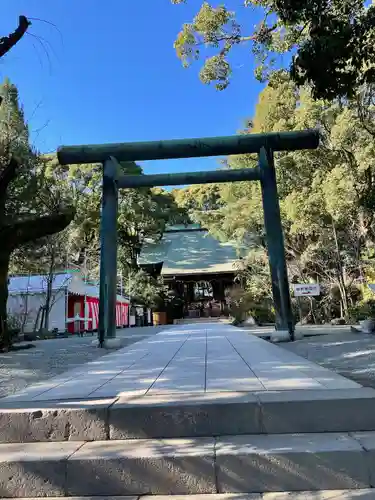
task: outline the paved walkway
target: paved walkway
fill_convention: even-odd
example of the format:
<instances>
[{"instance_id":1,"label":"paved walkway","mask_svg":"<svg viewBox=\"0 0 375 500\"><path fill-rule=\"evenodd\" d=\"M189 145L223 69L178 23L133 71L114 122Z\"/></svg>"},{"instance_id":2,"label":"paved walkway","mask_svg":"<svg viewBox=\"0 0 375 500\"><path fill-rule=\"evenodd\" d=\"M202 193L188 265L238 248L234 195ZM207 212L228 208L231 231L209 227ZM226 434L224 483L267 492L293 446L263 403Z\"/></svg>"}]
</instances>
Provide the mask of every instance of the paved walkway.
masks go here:
<instances>
[{"instance_id":1,"label":"paved walkway","mask_svg":"<svg viewBox=\"0 0 375 500\"><path fill-rule=\"evenodd\" d=\"M85 364L47 381L27 388L23 391L2 399L1 402L10 401L46 401L76 399L97 399L121 396L131 398L135 397L192 393L197 394L209 393L315 389L321 390L355 388L362 387L356 383L268 342L228 325L207 323L198 325L182 325L167 329L154 336Z\"/></svg>"},{"instance_id":2,"label":"paved walkway","mask_svg":"<svg viewBox=\"0 0 375 500\"><path fill-rule=\"evenodd\" d=\"M75 335L67 338L61 338L45 340L38 340L31 343L36 347L30 349L0 353L0 397L4 397L24 389L29 386L51 378L95 360L107 354L106 350L99 349L93 342L96 338L89 335L82 338ZM117 334L121 339L121 347L127 347L147 337L153 336L163 328L161 327L142 327L129 329L117 330Z\"/></svg>"}]
</instances>

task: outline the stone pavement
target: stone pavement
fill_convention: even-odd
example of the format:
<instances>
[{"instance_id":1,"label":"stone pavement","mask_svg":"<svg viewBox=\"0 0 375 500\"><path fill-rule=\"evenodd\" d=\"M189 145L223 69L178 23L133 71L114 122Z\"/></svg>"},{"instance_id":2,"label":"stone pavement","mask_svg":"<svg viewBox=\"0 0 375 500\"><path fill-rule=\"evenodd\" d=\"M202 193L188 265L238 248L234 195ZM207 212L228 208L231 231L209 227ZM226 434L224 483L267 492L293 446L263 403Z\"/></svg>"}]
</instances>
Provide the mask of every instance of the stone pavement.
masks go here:
<instances>
[{"instance_id":1,"label":"stone pavement","mask_svg":"<svg viewBox=\"0 0 375 500\"><path fill-rule=\"evenodd\" d=\"M24 389L28 386L51 378L108 354L106 350L97 348L93 341L94 337L90 335L81 338L75 335L63 338L33 341L34 348L25 350L12 351L5 353L0 353L0 397L4 397ZM162 327L128 328L116 331L121 340L121 347L127 347L147 337L155 335Z\"/></svg>"},{"instance_id":2,"label":"stone pavement","mask_svg":"<svg viewBox=\"0 0 375 500\"><path fill-rule=\"evenodd\" d=\"M303 492L317 490L319 498L372 498L375 480L375 392L266 341L227 325L207 323L199 325L182 325L164 329L154 336L100 358L12 396L0 400L0 498L59 497L109 497L151 495L185 495L240 493L238 500L248 498L249 494L272 492L285 492L285 498L293 491L302 493L301 500L312 496ZM343 492L331 495L321 490L352 490L346 496Z\"/></svg>"},{"instance_id":3,"label":"stone pavement","mask_svg":"<svg viewBox=\"0 0 375 500\"><path fill-rule=\"evenodd\" d=\"M227 392L253 392L302 390L354 389L362 387L356 383L268 342L228 325L207 323L198 325L182 325L171 327L149 338L66 372L59 376L27 388L22 391L0 400L1 404L7 402L48 401L82 399L95 399L121 397L134 398L188 393L197 395Z\"/></svg>"}]
</instances>

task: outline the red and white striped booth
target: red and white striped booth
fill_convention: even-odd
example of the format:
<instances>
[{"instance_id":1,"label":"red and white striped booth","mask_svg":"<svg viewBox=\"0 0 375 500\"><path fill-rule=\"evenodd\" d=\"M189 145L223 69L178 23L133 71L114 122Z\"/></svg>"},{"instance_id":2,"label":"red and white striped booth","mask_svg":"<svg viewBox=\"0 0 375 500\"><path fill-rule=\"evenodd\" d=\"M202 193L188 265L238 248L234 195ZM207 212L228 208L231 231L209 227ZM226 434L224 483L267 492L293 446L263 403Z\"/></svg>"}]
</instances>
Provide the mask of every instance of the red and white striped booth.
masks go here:
<instances>
[{"instance_id":1,"label":"red and white striped booth","mask_svg":"<svg viewBox=\"0 0 375 500\"><path fill-rule=\"evenodd\" d=\"M87 330L96 330L98 326L99 306L99 286L93 285L87 285L84 281L80 272L72 272L68 273L58 273L53 277L52 286L52 305L50 313L50 328L57 328L60 332L66 330L71 333ZM29 275L27 276L14 276L9 278L9 294L7 306L9 313L20 316L27 310L27 321L25 327L26 332L33 331L34 325L41 307L46 303L47 277L40 275ZM128 326L129 320L129 300L124 297L117 296L116 311L116 324L119 328Z\"/></svg>"},{"instance_id":2,"label":"red and white striped booth","mask_svg":"<svg viewBox=\"0 0 375 500\"><path fill-rule=\"evenodd\" d=\"M86 313L84 317L86 318L87 327L85 329L91 330L95 330L98 328L99 320L99 298L91 296L86 296ZM117 296L116 307L116 326L120 328L128 326L129 310L129 301L123 297ZM83 314L83 301L81 311Z\"/></svg>"},{"instance_id":3,"label":"red and white striped booth","mask_svg":"<svg viewBox=\"0 0 375 500\"><path fill-rule=\"evenodd\" d=\"M68 320L68 330L71 334L78 330L97 330L99 323L99 287L90 285L87 285L85 289L85 295L70 293L68 299L68 317L73 319L78 316L82 319L78 326L76 321L70 322ZM129 319L129 300L118 295L116 302L116 326L119 328L127 327ZM86 307L84 306L86 302Z\"/></svg>"}]
</instances>

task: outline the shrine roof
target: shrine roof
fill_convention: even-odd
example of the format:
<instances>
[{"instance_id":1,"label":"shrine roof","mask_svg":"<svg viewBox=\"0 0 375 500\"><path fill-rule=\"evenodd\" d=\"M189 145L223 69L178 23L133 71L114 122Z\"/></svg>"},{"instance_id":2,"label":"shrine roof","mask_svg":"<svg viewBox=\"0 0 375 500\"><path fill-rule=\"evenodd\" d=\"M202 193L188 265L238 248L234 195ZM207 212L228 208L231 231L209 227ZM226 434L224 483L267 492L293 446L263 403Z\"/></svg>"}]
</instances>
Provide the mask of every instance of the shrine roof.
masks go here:
<instances>
[{"instance_id":1,"label":"shrine roof","mask_svg":"<svg viewBox=\"0 0 375 500\"><path fill-rule=\"evenodd\" d=\"M223 243L213 237L209 232L195 225L184 228L175 226L168 229L158 243L149 244L145 246L140 256L139 265L162 264L161 276L195 274L228 273L236 272L236 263L239 258L234 245L230 243Z\"/></svg>"}]
</instances>

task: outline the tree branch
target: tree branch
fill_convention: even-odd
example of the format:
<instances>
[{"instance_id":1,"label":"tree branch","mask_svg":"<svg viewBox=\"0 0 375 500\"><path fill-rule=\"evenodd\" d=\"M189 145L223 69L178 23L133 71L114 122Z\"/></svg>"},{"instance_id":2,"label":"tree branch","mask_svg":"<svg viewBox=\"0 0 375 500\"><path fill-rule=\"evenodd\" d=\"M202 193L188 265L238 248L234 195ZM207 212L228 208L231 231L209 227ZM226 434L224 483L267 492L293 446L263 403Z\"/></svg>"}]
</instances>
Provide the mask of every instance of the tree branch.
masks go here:
<instances>
[{"instance_id":1,"label":"tree branch","mask_svg":"<svg viewBox=\"0 0 375 500\"><path fill-rule=\"evenodd\" d=\"M4 217L6 200L7 198L6 193L10 183L14 180L17 174L18 167L19 165L16 159L12 157L6 167L1 171L0 176L0 222Z\"/></svg>"},{"instance_id":2,"label":"tree branch","mask_svg":"<svg viewBox=\"0 0 375 500\"><path fill-rule=\"evenodd\" d=\"M13 224L5 225L0 228L0 239L2 242L6 242L6 246L11 250L13 250L17 247L39 239L43 237L52 235L61 231L67 227L73 219L75 215L74 209L67 209L66 211L55 214L27 219L15 222Z\"/></svg>"},{"instance_id":3,"label":"tree branch","mask_svg":"<svg viewBox=\"0 0 375 500\"><path fill-rule=\"evenodd\" d=\"M19 24L15 31L9 34L8 36L0 38L0 58L2 57L18 43L22 38L25 34L31 23L25 16L21 15L19 18Z\"/></svg>"},{"instance_id":4,"label":"tree branch","mask_svg":"<svg viewBox=\"0 0 375 500\"><path fill-rule=\"evenodd\" d=\"M7 166L1 171L0 176L0 198L4 196L10 183L16 176L18 165L19 167L17 160L13 157L12 157L9 162Z\"/></svg>"}]
</instances>

